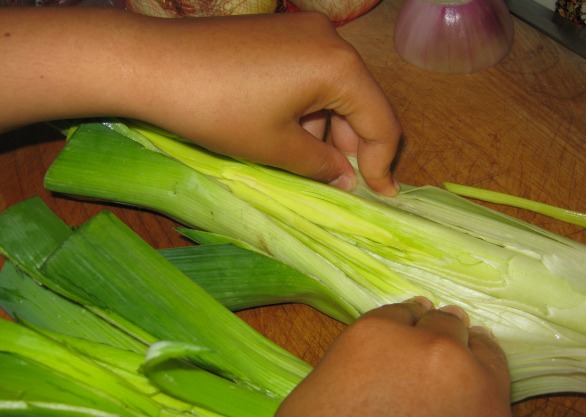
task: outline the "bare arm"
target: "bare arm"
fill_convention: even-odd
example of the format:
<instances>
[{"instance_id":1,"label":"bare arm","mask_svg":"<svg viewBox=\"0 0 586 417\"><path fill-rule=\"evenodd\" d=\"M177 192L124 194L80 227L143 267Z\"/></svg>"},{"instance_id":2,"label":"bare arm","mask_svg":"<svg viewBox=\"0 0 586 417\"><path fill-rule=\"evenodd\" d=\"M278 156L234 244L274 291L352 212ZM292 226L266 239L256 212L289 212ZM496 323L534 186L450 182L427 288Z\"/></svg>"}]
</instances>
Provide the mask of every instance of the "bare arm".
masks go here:
<instances>
[{"instance_id":1,"label":"bare arm","mask_svg":"<svg viewBox=\"0 0 586 417\"><path fill-rule=\"evenodd\" d=\"M385 96L354 49L338 35L324 16L317 14L284 14L193 19L157 19L114 10L82 9L4 9L0 10L0 102L4 104L0 113L0 131L39 121L90 116L116 116L140 119L171 130L215 151L278 167L347 189L355 184L355 177L343 153L357 154L361 172L370 186L377 191L391 195L397 192L389 168L395 154L400 133L399 124ZM319 112L325 109L335 112L331 141L325 144L320 137L324 125Z\"/></svg>"}]
</instances>

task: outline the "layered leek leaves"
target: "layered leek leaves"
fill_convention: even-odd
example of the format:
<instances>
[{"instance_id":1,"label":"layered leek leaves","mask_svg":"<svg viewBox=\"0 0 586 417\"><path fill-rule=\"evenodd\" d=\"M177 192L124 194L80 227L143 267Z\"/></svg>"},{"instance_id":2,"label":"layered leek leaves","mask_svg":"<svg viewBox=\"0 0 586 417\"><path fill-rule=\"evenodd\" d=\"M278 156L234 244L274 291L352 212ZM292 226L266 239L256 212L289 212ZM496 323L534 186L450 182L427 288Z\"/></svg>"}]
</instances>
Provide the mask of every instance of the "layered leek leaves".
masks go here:
<instances>
[{"instance_id":1,"label":"layered leek leaves","mask_svg":"<svg viewBox=\"0 0 586 417\"><path fill-rule=\"evenodd\" d=\"M62 223L37 197L7 209L0 217L0 251L8 260L0 275L0 305L18 322L0 321L0 369L3 375L0 390L0 415L44 415L52 412L63 415L144 416L272 416L281 400L310 371L310 366L262 336L212 297L164 256L152 248L109 212L103 212L75 230Z\"/></svg>"},{"instance_id":2,"label":"layered leek leaves","mask_svg":"<svg viewBox=\"0 0 586 417\"><path fill-rule=\"evenodd\" d=\"M541 394L559 392L586 392L586 246L473 203L450 192L434 187L404 187L399 197L383 198L361 185L353 195L276 169L215 155L170 134L142 124L113 122L84 124L77 128L45 177L45 186L53 191L144 207L163 213L190 228L180 231L205 247L243 251L243 255L284 264L285 286L271 284L281 274L276 270L260 278L259 299L252 298L245 285L236 286L219 273L207 290L220 299L239 291L248 303L303 301L347 324L364 312L385 303L401 301L415 295L426 295L438 305L457 304L469 313L472 323L488 327L497 337L508 356L513 383L513 401ZM158 333L147 320L126 318L123 305L134 303L133 296L123 303L125 287L112 288L102 300L89 302L103 284L68 287L60 272L84 263L83 258L54 257L55 265L41 268L57 278L50 289L70 298L100 318L119 323L118 328L152 349L144 370L157 369L160 360L188 360L191 365L221 375L237 385L280 399L309 368L251 336L262 350L272 352L262 357L278 365L262 367L271 378L266 380L251 369L233 366L227 358L230 354L244 360L251 352L238 352L221 346L228 343L224 324L215 319L211 335L185 337L184 332L198 321L186 318L185 326L169 323L170 332ZM155 286L156 291L188 302L200 298L200 290L187 290L188 268L177 265L181 284ZM143 312L146 317L170 310L158 305ZM114 274L110 261L100 263L99 268ZM252 273L247 280L252 286L256 279ZM249 336L235 335L236 340L245 340ZM228 258L236 261L238 256L226 253ZM205 317L204 307L196 310Z\"/></svg>"}]
</instances>

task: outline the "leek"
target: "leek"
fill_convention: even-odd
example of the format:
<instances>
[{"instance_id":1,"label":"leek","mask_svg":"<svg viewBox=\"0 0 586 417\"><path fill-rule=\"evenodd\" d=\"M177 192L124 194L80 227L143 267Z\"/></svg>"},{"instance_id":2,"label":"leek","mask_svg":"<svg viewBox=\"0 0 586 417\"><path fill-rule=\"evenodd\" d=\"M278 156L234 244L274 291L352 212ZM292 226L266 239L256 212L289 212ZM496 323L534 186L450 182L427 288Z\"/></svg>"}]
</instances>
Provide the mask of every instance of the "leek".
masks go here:
<instances>
[{"instance_id":1,"label":"leek","mask_svg":"<svg viewBox=\"0 0 586 417\"><path fill-rule=\"evenodd\" d=\"M145 344L114 327L98 315L39 284L44 279L39 269L47 259L73 232L67 225L44 204L40 198L34 197L9 208L0 215L0 253L10 259L0 273L0 306L13 317L46 329L80 337L137 352L143 351Z\"/></svg>"},{"instance_id":2,"label":"leek","mask_svg":"<svg viewBox=\"0 0 586 417\"><path fill-rule=\"evenodd\" d=\"M281 349L260 335L213 299L138 237L115 217L106 211L86 222L54 252L43 268L47 279L43 283L50 287L65 288L71 299L88 307L96 307L101 311L113 312L152 336L154 340L170 340L189 343L206 348L200 357L200 365L250 387L282 398L296 385L309 369L308 365Z\"/></svg>"},{"instance_id":3,"label":"leek","mask_svg":"<svg viewBox=\"0 0 586 417\"><path fill-rule=\"evenodd\" d=\"M107 128L96 124L82 125L71 137L69 142L46 175L45 184L50 190L120 202L155 209L188 225L229 237L283 262L318 281L339 297L328 300L347 313L346 323L372 307L418 295L427 295L438 305L457 304L469 312L473 324L485 325L497 336L509 357L513 378L513 401L539 394L567 391L585 392L586 364L584 358L586 336L586 246L476 205L447 191L431 187L414 188L404 185L402 194L390 200L374 195L361 186L354 195L277 170L216 155L145 125L122 125L113 123Z\"/></svg>"},{"instance_id":4,"label":"leek","mask_svg":"<svg viewBox=\"0 0 586 417\"><path fill-rule=\"evenodd\" d=\"M133 364L142 362L143 355L128 351L53 333L45 334L16 323L0 320L0 367L3 377L0 383L0 415L49 415L143 417L149 416L186 417L228 417L233 415L216 413L157 392L144 376L131 369ZM104 354L111 365L104 366ZM123 373L119 365L129 368Z\"/></svg>"},{"instance_id":5,"label":"leek","mask_svg":"<svg viewBox=\"0 0 586 417\"><path fill-rule=\"evenodd\" d=\"M221 305L156 251L150 247L110 213L103 212L80 227L46 258L45 263L34 273L34 278L53 291L79 304L114 324L140 341L149 344L157 340L173 340L205 347L206 353L199 358L204 366L237 382L281 399L309 372L309 365L285 351L259 334ZM4 244L0 248L13 262L21 257ZM1 216L7 220L13 217L10 209Z\"/></svg>"},{"instance_id":6,"label":"leek","mask_svg":"<svg viewBox=\"0 0 586 417\"><path fill-rule=\"evenodd\" d=\"M23 416L52 416L99 417L127 416L132 414L114 400L97 395L93 389L80 382L67 377L58 371L17 355L4 352L0 352L0 371L2 375L0 382L0 391L3 395L0 399L0 415Z\"/></svg>"},{"instance_id":7,"label":"leek","mask_svg":"<svg viewBox=\"0 0 586 417\"><path fill-rule=\"evenodd\" d=\"M38 236L46 236L55 225L65 226L37 197L7 209L0 217L0 225L4 226L0 240L0 250L9 260L0 273L0 305L20 321L21 326L11 323L0 334L0 350L21 354L35 347L29 357L33 361L45 348L52 351L42 359L70 379L100 389L121 377L136 396L169 415L182 412L186 415L236 417L273 416L282 397L310 370L309 366L265 339L217 303L155 251L109 214L104 213L74 231L68 230L58 245L48 245L36 236L20 239L22 230L36 230ZM177 358L183 356L197 361L202 358L184 350L176 357L159 359L159 366L153 366L152 353L147 364L143 365L147 345L127 335L128 325L132 334L140 333L143 339L156 340L152 333L174 340L186 340L193 343L183 343L191 352L204 353L205 364L222 374L230 374L237 382L232 382ZM19 413L35 413L37 405L18 403ZM149 275L156 277L137 293L138 282ZM61 360L79 370L59 368ZM125 392L112 383L112 388L126 399ZM249 390L250 385L258 388L267 385L259 392ZM187 309L182 298L193 300ZM6 393L0 390L0 401L6 400ZM108 291L116 292L118 297L107 297ZM45 259L42 263L33 263L32 259ZM112 246L104 243L113 239L116 243ZM31 383L36 383L36 377L30 375ZM143 269L135 267L140 263L145 264ZM91 331L91 326L96 326L95 335ZM80 264L69 268L70 262ZM23 324L36 332L25 330ZM72 413L81 411L73 406ZM287 387L279 394L283 383Z\"/></svg>"},{"instance_id":8,"label":"leek","mask_svg":"<svg viewBox=\"0 0 586 417\"><path fill-rule=\"evenodd\" d=\"M326 272L325 276L332 278L325 284L335 294L335 298L330 300L331 306L340 310L338 315L348 321L359 316L361 311L376 307L377 303L367 291L354 282L346 279L340 270L287 232L289 226L275 219L232 194L228 189L217 181L172 160L159 152L154 152L98 124L82 125L72 136L68 144L46 176L45 183L47 188L75 195L94 195L98 199L120 201L161 211L176 219L182 219L189 226L200 225L204 229L223 235L232 235L234 239L243 241L269 255L281 260L289 260L288 264L305 274L310 275L317 269ZM120 180L105 179L103 171L105 166L112 164ZM79 162L93 152L95 157L84 161L84 180L73 178L81 174ZM247 220L236 228L234 214ZM353 300L347 300L338 294L353 293ZM122 178L133 178L131 187ZM231 207L232 213L225 213L225 207ZM76 140L81 136L91 140ZM194 218L192 222L185 220L190 217ZM110 140L103 140L107 134Z\"/></svg>"},{"instance_id":9,"label":"leek","mask_svg":"<svg viewBox=\"0 0 586 417\"><path fill-rule=\"evenodd\" d=\"M340 320L348 319L346 314L339 315L339 310L332 307L331 299L335 299L335 294L315 280L287 265L277 261L263 254L257 253L230 243L224 244L202 245L163 249L159 251L164 257L228 309L236 311L261 306L286 303L304 303ZM185 230L187 236L194 236Z\"/></svg>"},{"instance_id":10,"label":"leek","mask_svg":"<svg viewBox=\"0 0 586 417\"><path fill-rule=\"evenodd\" d=\"M57 372L65 378L87 386L87 390L92 390L106 402L113 403L116 407L121 416L157 416L160 412L161 407L151 399L143 395L122 379L82 355L77 354L65 347L18 324L4 320L0 320L0 351L21 357L26 360L36 362ZM106 411L110 411L102 405L99 406ZM84 381L92 381L90 386ZM127 410L123 414L122 410Z\"/></svg>"},{"instance_id":11,"label":"leek","mask_svg":"<svg viewBox=\"0 0 586 417\"><path fill-rule=\"evenodd\" d=\"M582 227L586 227L586 214L567 209L561 208L547 204L520 197L498 192L452 183L443 183L444 188L458 195L473 198L478 200L520 208L544 215L569 223L577 225Z\"/></svg>"}]
</instances>

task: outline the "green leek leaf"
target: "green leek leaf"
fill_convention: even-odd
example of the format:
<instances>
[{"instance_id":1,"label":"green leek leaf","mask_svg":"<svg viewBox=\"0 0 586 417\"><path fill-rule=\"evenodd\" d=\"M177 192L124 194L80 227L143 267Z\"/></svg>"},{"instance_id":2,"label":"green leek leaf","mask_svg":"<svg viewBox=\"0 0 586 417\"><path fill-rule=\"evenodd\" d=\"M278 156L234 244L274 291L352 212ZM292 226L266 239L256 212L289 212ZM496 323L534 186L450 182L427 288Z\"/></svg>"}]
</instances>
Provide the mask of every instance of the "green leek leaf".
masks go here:
<instances>
[{"instance_id":1,"label":"green leek leaf","mask_svg":"<svg viewBox=\"0 0 586 417\"><path fill-rule=\"evenodd\" d=\"M103 212L84 224L54 252L42 269L49 280L46 284L65 289L79 303L85 306L96 306L100 311L111 312L159 340L172 340L204 345L217 353L218 362L212 370L223 373L240 382L281 397L285 396L310 369L309 365L296 358L263 337L225 308L149 246L111 213Z\"/></svg>"},{"instance_id":2,"label":"green leek leaf","mask_svg":"<svg viewBox=\"0 0 586 417\"><path fill-rule=\"evenodd\" d=\"M159 251L162 255L214 298L232 311L273 304L292 303L305 303L343 322L352 321L352 317L339 310L330 300L337 298L327 287L295 269L263 254L240 247L230 243L165 249ZM184 233L190 234L184 229Z\"/></svg>"},{"instance_id":3,"label":"green leek leaf","mask_svg":"<svg viewBox=\"0 0 586 417\"><path fill-rule=\"evenodd\" d=\"M165 392L178 398L196 405L204 403L206 407L228 417L273 417L281 401L276 399L233 383L227 379L217 376L198 368L191 363L178 359L192 358L206 352L198 346L183 343L162 341L154 344L150 347L146 360L143 366L143 370L150 380ZM229 400L225 394L229 392Z\"/></svg>"}]
</instances>

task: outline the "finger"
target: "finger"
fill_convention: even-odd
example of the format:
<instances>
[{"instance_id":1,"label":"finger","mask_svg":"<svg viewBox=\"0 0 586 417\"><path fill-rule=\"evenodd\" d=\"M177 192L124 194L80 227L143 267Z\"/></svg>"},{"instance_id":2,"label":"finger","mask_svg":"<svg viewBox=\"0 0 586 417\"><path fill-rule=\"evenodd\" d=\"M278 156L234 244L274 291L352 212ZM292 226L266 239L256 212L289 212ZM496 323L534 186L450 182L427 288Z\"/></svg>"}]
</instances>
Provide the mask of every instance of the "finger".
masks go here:
<instances>
[{"instance_id":1,"label":"finger","mask_svg":"<svg viewBox=\"0 0 586 417\"><path fill-rule=\"evenodd\" d=\"M345 154L356 157L357 153L358 145L360 138L349 123L347 122L345 118L334 113L331 117L331 124L330 131L331 129L330 143Z\"/></svg>"},{"instance_id":2,"label":"finger","mask_svg":"<svg viewBox=\"0 0 586 417\"><path fill-rule=\"evenodd\" d=\"M322 110L305 116L300 119L300 125L313 136L319 140L323 140L326 132L327 123L329 116L329 112L326 110Z\"/></svg>"},{"instance_id":3,"label":"finger","mask_svg":"<svg viewBox=\"0 0 586 417\"><path fill-rule=\"evenodd\" d=\"M398 182L394 180L391 171L391 165L397 151L400 137L400 125L394 113L389 108L389 113L381 117L388 125L385 130L387 132L384 136L376 137L367 136L358 132L362 139L358 142L357 157L358 166L362 176L366 183L374 190L385 195L394 195L399 192L399 187Z\"/></svg>"},{"instance_id":4,"label":"finger","mask_svg":"<svg viewBox=\"0 0 586 417\"><path fill-rule=\"evenodd\" d=\"M366 76L362 73L362 83L356 83L356 87L349 91L344 102L338 103L332 109L339 115L345 118L359 139L356 148L356 152L359 169L367 185L375 191L387 195L395 195L398 191L398 185L393 179L390 167L396 154L401 133L400 123L384 94L371 76Z\"/></svg>"},{"instance_id":5,"label":"finger","mask_svg":"<svg viewBox=\"0 0 586 417\"><path fill-rule=\"evenodd\" d=\"M449 306L449 308L444 307L440 309L428 311L417 323L415 327L448 337L456 341L465 346L468 346L468 332L469 320L465 312L457 307L453 306Z\"/></svg>"},{"instance_id":6,"label":"finger","mask_svg":"<svg viewBox=\"0 0 586 417\"><path fill-rule=\"evenodd\" d=\"M370 318L380 318L390 320L405 325L412 326L416 324L426 312L433 308L431 301L424 297L416 297L401 303L385 305L369 311L361 316L361 319Z\"/></svg>"},{"instance_id":7,"label":"finger","mask_svg":"<svg viewBox=\"0 0 586 417\"><path fill-rule=\"evenodd\" d=\"M469 329L469 339L468 344L470 350L478 360L488 371L492 373L501 386L508 390L510 383L510 377L509 370L505 353L499 345L497 341L488 330L482 327L475 326Z\"/></svg>"}]
</instances>

